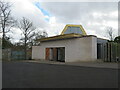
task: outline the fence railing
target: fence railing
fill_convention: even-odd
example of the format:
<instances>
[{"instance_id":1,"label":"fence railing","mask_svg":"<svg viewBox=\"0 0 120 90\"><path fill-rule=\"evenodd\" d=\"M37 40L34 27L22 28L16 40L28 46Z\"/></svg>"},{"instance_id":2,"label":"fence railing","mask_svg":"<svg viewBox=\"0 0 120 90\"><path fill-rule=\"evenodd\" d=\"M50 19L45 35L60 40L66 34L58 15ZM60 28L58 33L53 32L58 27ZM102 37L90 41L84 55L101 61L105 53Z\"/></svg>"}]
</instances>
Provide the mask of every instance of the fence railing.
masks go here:
<instances>
[{"instance_id":1,"label":"fence railing","mask_svg":"<svg viewBox=\"0 0 120 90\"><path fill-rule=\"evenodd\" d=\"M105 44L103 44L102 52L103 50L102 55L103 53L102 58L102 59L107 62L115 62L120 61L120 43L109 42Z\"/></svg>"},{"instance_id":2,"label":"fence railing","mask_svg":"<svg viewBox=\"0 0 120 90\"><path fill-rule=\"evenodd\" d=\"M120 61L120 43L108 42L109 43L98 44L97 47L97 53L98 59L101 59L106 62L115 62ZM20 50L22 51L14 51L10 49L2 49L2 61L3 59L6 60L15 60L13 59L19 60L24 59L24 51ZM28 57L29 60L31 57L31 51L29 51L28 53L27 51Z\"/></svg>"},{"instance_id":3,"label":"fence railing","mask_svg":"<svg viewBox=\"0 0 120 90\"><path fill-rule=\"evenodd\" d=\"M6 49L2 49L2 60L6 61L17 60L25 60L25 54L24 50L18 50ZM27 51L27 59L31 59L31 51L29 51L31 50Z\"/></svg>"}]
</instances>

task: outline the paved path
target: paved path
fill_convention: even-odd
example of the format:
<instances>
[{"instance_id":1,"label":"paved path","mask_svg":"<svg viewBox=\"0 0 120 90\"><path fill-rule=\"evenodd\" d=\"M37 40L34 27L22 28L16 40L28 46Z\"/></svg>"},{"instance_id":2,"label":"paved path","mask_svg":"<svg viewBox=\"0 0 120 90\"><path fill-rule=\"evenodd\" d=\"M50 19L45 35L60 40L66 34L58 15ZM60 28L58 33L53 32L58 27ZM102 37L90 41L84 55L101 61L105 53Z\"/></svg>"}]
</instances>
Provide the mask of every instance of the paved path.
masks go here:
<instances>
[{"instance_id":1,"label":"paved path","mask_svg":"<svg viewBox=\"0 0 120 90\"><path fill-rule=\"evenodd\" d=\"M42 63L24 62L3 62L3 78L2 82L3 88L117 88L118 86L118 71L117 69L105 68L103 68L87 67L68 65L48 64Z\"/></svg>"},{"instance_id":2,"label":"paved path","mask_svg":"<svg viewBox=\"0 0 120 90\"><path fill-rule=\"evenodd\" d=\"M91 61L87 62L88 61L84 62L66 62L68 63L60 62L53 61L41 60L31 60L27 61L24 62L31 62L40 63L53 64L66 65L80 66L89 67L103 68L109 68L118 69L118 63L114 62L107 62L97 61L89 62Z\"/></svg>"}]
</instances>

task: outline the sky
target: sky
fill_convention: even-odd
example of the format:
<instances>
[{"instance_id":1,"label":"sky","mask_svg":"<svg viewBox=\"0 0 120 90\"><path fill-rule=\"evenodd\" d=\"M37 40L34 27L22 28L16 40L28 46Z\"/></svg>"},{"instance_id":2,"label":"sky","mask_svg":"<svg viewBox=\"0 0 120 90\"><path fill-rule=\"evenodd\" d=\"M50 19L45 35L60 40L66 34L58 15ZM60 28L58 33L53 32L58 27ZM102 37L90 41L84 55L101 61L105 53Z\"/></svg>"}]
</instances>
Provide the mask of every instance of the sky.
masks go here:
<instances>
[{"instance_id":1,"label":"sky","mask_svg":"<svg viewBox=\"0 0 120 90\"><path fill-rule=\"evenodd\" d=\"M96 0L100 2L95 2L97 1L93 0L93 2L88 2L88 0L84 0L87 2L80 2L73 0L75 1L70 0L66 2L59 1L57 2L53 1L51 2L47 0L44 0L44 2L40 0L5 0L12 3L12 15L15 19L19 20L23 17L25 17L31 20L38 29L38 30L42 31L45 30L48 34L49 36L53 36L58 35L61 33L64 28L66 24L73 24L82 25L88 35L95 35L102 38L106 38L106 27L112 27L114 30L114 32L117 36L118 26L118 4L117 0L115 1L117 2L110 2L113 0L107 0L107 2L102 2L105 0ZM18 42L21 37L22 37L21 32L19 29L15 28L14 27L12 35L11 33L8 34L12 36L14 42Z\"/></svg>"}]
</instances>

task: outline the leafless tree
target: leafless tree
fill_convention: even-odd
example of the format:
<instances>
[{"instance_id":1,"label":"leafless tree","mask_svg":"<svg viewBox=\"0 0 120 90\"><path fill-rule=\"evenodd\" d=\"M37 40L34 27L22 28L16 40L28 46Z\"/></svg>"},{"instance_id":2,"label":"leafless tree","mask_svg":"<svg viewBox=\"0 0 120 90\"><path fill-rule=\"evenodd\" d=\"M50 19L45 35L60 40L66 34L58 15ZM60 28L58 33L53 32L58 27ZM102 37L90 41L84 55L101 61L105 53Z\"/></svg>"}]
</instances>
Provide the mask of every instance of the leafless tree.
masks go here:
<instances>
[{"instance_id":1,"label":"leafless tree","mask_svg":"<svg viewBox=\"0 0 120 90\"><path fill-rule=\"evenodd\" d=\"M10 7L11 9L11 4L8 2L6 2L0 1L0 30L3 34L2 37L3 41L3 45L4 45L4 41L6 36L6 33L10 32L11 27L15 26L14 25L15 20L11 17L11 11Z\"/></svg>"},{"instance_id":2,"label":"leafless tree","mask_svg":"<svg viewBox=\"0 0 120 90\"><path fill-rule=\"evenodd\" d=\"M24 36L21 40L25 41L24 42L25 58L26 60L27 58L27 46L28 48L27 44L29 40L31 37L32 36L34 35L34 32L36 28L34 26L32 22L28 19L24 17L23 17L21 21L18 22L18 26L22 32L22 33Z\"/></svg>"},{"instance_id":3,"label":"leafless tree","mask_svg":"<svg viewBox=\"0 0 120 90\"><path fill-rule=\"evenodd\" d=\"M110 41L113 41L114 39L114 29L111 27L107 27L106 30L107 36L109 37Z\"/></svg>"},{"instance_id":4,"label":"leafless tree","mask_svg":"<svg viewBox=\"0 0 120 90\"><path fill-rule=\"evenodd\" d=\"M35 32L32 34L30 39L29 40L29 47L33 46L34 45L40 45L40 43L39 39L43 38L48 37L48 33L44 30L45 31L42 31L38 29L37 32Z\"/></svg>"}]
</instances>

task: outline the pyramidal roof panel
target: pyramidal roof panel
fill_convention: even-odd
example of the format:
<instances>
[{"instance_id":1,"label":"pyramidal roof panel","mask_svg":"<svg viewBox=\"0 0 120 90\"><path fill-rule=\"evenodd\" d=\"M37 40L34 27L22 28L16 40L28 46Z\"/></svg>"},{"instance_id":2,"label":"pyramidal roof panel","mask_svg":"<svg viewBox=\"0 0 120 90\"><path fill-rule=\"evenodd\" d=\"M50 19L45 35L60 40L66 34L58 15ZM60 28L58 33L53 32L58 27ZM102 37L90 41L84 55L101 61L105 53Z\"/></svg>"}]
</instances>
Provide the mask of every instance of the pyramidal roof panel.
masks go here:
<instances>
[{"instance_id":1,"label":"pyramidal roof panel","mask_svg":"<svg viewBox=\"0 0 120 90\"><path fill-rule=\"evenodd\" d=\"M82 26L83 25L68 25L70 24L66 25L61 34L61 35L68 34L72 34L72 33L76 34L87 35L85 31Z\"/></svg>"}]
</instances>

